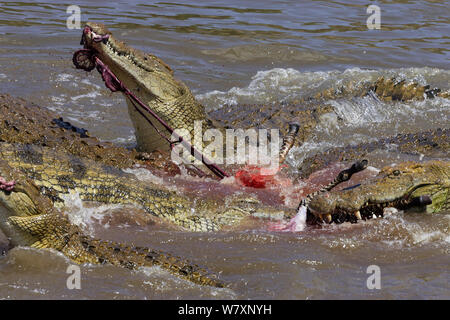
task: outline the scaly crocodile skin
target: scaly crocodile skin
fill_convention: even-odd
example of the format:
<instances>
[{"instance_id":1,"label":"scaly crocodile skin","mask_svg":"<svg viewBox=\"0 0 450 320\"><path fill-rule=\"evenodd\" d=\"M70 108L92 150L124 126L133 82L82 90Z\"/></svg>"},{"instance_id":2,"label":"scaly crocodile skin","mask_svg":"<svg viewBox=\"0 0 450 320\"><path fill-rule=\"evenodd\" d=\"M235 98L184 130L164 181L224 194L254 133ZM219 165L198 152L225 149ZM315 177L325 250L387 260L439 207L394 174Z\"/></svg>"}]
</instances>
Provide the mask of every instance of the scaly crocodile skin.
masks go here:
<instances>
[{"instance_id":1,"label":"scaly crocodile skin","mask_svg":"<svg viewBox=\"0 0 450 320\"><path fill-rule=\"evenodd\" d=\"M413 200L422 197L430 198L432 204L426 203L426 210L431 213L450 210L450 161L430 161L425 163L407 162L385 168L373 179L366 181L359 186L348 190L333 191L316 196L310 202L308 206L309 211L321 219L328 215L332 215L332 221L339 222L360 219L369 219L374 216L383 216L383 208L388 207L395 207L401 209L405 207Z\"/></svg>"},{"instance_id":2,"label":"scaly crocodile skin","mask_svg":"<svg viewBox=\"0 0 450 320\"><path fill-rule=\"evenodd\" d=\"M82 234L81 230L55 211L49 198L57 202L71 190L77 191L83 200L113 203L127 203L141 206L148 212L193 231L211 231L235 224L251 214L270 217L281 212L255 203L238 202L227 207L212 201L196 201L155 185L139 183L133 176L120 171L115 167L128 167L140 162L138 153L102 143L57 118L49 122L50 114L39 114L34 107L21 102L17 108L11 108L15 103L9 96L0 96L2 121L0 129L1 141L39 144L40 146L1 144L0 175L18 182L12 192L0 191L0 226L16 245L27 245L38 248L51 248L61 251L75 262L106 263L132 268L149 265L159 265L182 277L200 284L218 286L223 285L202 269L183 260L159 251L93 239ZM195 120L203 120L203 132L210 128L222 128L216 123L207 119L204 109L195 99L187 86L174 78L172 70L158 58L128 47L111 36L107 42L93 43L87 36L87 46L96 50L100 57L129 89L134 92L174 128L186 129L193 135ZM332 89L319 93L311 99L303 99L287 108L275 109L271 106L261 106L258 111L264 117L253 122L253 126L274 125L279 128L287 128L286 123L294 117L302 119L301 142L305 139L317 122L317 117L333 110L332 106L319 102L345 95L361 96L374 92L385 101L431 98L438 95L448 97L448 93L415 84L398 83L391 79L379 79L376 83ZM168 146L129 104L131 117L135 127L139 147L143 150L152 151L157 148L164 149ZM434 181L425 187L421 187L412 192L413 196L430 193L434 199L445 199L434 203L436 210L448 209L448 182L443 189L439 181ZM88 24L99 35L110 34L101 24ZM311 202L310 208L324 209L319 196ZM392 195L387 188L379 191L379 197L384 198ZM241 117L240 121L233 121L233 127L247 128ZM293 212L287 209L280 213L286 217L292 216ZM429 173L424 171L414 173L418 178ZM222 119L223 126L229 126L230 120ZM45 146L60 148L65 151L52 150ZM64 152L84 158L73 157ZM50 198L43 197L40 193L44 193Z\"/></svg>"},{"instance_id":3,"label":"scaly crocodile skin","mask_svg":"<svg viewBox=\"0 0 450 320\"><path fill-rule=\"evenodd\" d=\"M219 287L225 286L217 277L204 269L185 260L162 251L141 247L136 247L110 241L105 241L92 238L83 234L82 230L77 226L72 224L67 218L55 210L50 199L42 195L38 187L16 168L11 168L6 161L0 160L0 175L6 179L17 181L13 191L9 192L0 191L0 228L10 240L13 245L29 246L35 248L44 248L53 249L61 252L74 262L80 264L84 263L105 264L110 264L131 269L146 266L159 266L180 277L198 284Z\"/></svg>"},{"instance_id":4,"label":"scaly crocodile skin","mask_svg":"<svg viewBox=\"0 0 450 320\"><path fill-rule=\"evenodd\" d=\"M381 138L375 141L356 145L351 145L343 147L331 148L325 151L306 158L302 163L300 168L301 176L305 178L315 171L322 169L336 162L342 162L353 161L364 157L368 154L376 150L380 150L387 149L389 146L396 145L399 152L433 157L437 153L447 155L450 149L450 128L441 129L439 128L422 132L403 134L399 134L393 137Z\"/></svg>"},{"instance_id":5,"label":"scaly crocodile skin","mask_svg":"<svg viewBox=\"0 0 450 320\"><path fill-rule=\"evenodd\" d=\"M312 97L297 100L281 107L272 105L252 106L239 105L235 106L224 106L211 114L207 117L205 109L195 98L187 86L173 76L173 70L158 57L127 46L124 42L118 41L103 24L90 22L86 25L90 32L83 31L83 42L86 49L91 49L136 96L146 104L174 129L186 129L194 138L194 121L203 120L202 130L197 130L197 136L193 142L196 146L201 147L202 136L205 130L213 128L221 130L225 127L244 129L251 127L256 128L273 128L280 129L282 134L286 133L288 123L293 120L300 121L299 142L303 142L318 123L318 117L322 114L333 111L333 107L325 102L334 99L346 96L355 97L374 93L384 101L405 100L422 100L426 97L431 98L438 96L448 97L449 93L413 82L399 81L381 78L374 82L362 83L348 83L343 86L329 89L319 92ZM130 102L127 98L130 116L134 126L139 150L150 152L156 149L169 150L169 144L160 137ZM94 37L109 35L108 40L96 42ZM254 110L254 114L249 114L248 110ZM158 124L158 128L164 132L163 128Z\"/></svg>"},{"instance_id":6,"label":"scaly crocodile skin","mask_svg":"<svg viewBox=\"0 0 450 320\"><path fill-rule=\"evenodd\" d=\"M139 159L139 154L134 150L128 150L124 148L115 146L111 143L99 141L97 138L91 136L86 130L74 127L55 114L43 108L19 98L14 98L8 95L0 94L0 141L12 143L19 143L40 145L55 148L64 148L65 151L76 156L97 161L110 165L122 168L128 168L136 164L144 164Z\"/></svg>"},{"instance_id":7,"label":"scaly crocodile skin","mask_svg":"<svg viewBox=\"0 0 450 320\"><path fill-rule=\"evenodd\" d=\"M132 174L126 173L114 167L99 164L91 160L78 158L59 151L40 146L0 143L0 157L12 167L20 169L40 188L42 192L56 202L62 202L61 198L72 190L77 192L82 200L109 203L131 204L141 207L147 212L188 230L205 232L220 230L227 226L237 225L243 218L255 215L269 217L291 216L295 213L293 209L283 208L278 209L260 205L256 199L231 199L229 204L222 202L205 199L193 199L149 182L141 182Z\"/></svg>"},{"instance_id":8,"label":"scaly crocodile skin","mask_svg":"<svg viewBox=\"0 0 450 320\"><path fill-rule=\"evenodd\" d=\"M173 77L173 71L160 59L153 55L144 53L128 46L113 37L109 31L101 24L89 23L92 32L84 35L85 47L95 50L97 55L124 84L127 88L133 92L166 122L170 126L174 129L187 129L194 138L194 121L203 121L202 130L198 131L197 139L201 142L204 131L214 127L212 121L208 120L203 106L198 103L187 86ZM163 150L169 150L169 146L166 140L162 139L156 131L141 115L127 98L129 113L135 129L138 146L142 151L151 152L156 149ZM110 35L107 42L95 42L92 38L96 35ZM166 132L164 128L156 121L153 121L160 131ZM139 107L145 115L145 110Z\"/></svg>"}]
</instances>

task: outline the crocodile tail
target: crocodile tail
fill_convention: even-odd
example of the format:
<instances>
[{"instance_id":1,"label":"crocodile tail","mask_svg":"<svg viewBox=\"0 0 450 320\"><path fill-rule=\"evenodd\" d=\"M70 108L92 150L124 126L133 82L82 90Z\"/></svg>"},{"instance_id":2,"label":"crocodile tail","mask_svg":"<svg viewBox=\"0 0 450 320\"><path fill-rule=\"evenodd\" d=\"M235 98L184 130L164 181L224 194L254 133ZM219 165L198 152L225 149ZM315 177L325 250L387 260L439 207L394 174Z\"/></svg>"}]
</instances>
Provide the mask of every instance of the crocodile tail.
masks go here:
<instances>
[{"instance_id":1,"label":"crocodile tail","mask_svg":"<svg viewBox=\"0 0 450 320\"><path fill-rule=\"evenodd\" d=\"M86 263L101 264L110 264L131 269L148 266L159 266L175 275L197 284L218 287L224 287L223 283L219 281L217 276L210 273L206 270L182 258L164 252L143 247L136 247L114 242L95 239L85 235L79 227L73 224L65 217L54 213L23 217L14 216L7 219L13 225L23 234L22 243L38 249L44 248L57 250L61 252L74 262L78 264Z\"/></svg>"},{"instance_id":2,"label":"crocodile tail","mask_svg":"<svg viewBox=\"0 0 450 320\"><path fill-rule=\"evenodd\" d=\"M197 284L218 287L225 287L224 283L219 280L217 275L212 274L205 269L187 260L170 254L165 252L144 247L136 247L114 242L95 239L86 236L82 236L81 243L85 251L98 259L97 263L104 264L110 264L123 267L134 270L140 267L144 267L159 266L164 269L177 276Z\"/></svg>"}]
</instances>

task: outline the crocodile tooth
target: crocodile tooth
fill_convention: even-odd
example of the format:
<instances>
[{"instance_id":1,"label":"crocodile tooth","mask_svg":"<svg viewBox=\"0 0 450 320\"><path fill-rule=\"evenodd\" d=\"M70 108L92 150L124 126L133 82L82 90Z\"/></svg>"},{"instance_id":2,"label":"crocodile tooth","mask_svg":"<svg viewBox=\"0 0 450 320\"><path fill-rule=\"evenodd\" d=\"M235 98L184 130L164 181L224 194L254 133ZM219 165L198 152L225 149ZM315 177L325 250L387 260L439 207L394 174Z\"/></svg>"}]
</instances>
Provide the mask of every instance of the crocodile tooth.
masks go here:
<instances>
[{"instance_id":1,"label":"crocodile tooth","mask_svg":"<svg viewBox=\"0 0 450 320\"><path fill-rule=\"evenodd\" d=\"M362 220L362 218L359 210L354 213L354 214L358 220Z\"/></svg>"}]
</instances>

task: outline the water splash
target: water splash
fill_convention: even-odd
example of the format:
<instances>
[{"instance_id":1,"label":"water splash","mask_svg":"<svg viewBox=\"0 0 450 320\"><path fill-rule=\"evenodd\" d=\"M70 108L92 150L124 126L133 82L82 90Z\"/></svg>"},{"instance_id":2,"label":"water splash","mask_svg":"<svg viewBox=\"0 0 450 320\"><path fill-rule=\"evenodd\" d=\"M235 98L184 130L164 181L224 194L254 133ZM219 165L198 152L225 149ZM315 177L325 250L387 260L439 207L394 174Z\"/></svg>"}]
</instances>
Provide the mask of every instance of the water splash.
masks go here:
<instances>
[{"instance_id":1,"label":"water splash","mask_svg":"<svg viewBox=\"0 0 450 320\"><path fill-rule=\"evenodd\" d=\"M116 209L123 208L123 205L117 204L113 204L101 205L93 207L89 207L81 198L78 192L72 190L71 192L62 196L62 198L64 201L65 211L70 221L76 225L80 226L84 231L93 236L94 232L94 225L96 224L104 218L105 214L110 211ZM109 228L109 224L107 223L101 225L105 228Z\"/></svg>"},{"instance_id":2,"label":"water splash","mask_svg":"<svg viewBox=\"0 0 450 320\"><path fill-rule=\"evenodd\" d=\"M268 70L258 71L251 79L250 84L246 87L234 87L227 91L222 91L216 90L202 94L197 95L197 98L208 107L208 111L216 110L220 108L224 105L277 103L303 97L310 97L319 91L331 88L338 88L351 83L354 87L366 82L372 82L381 77L389 78L404 79L424 85L430 83L439 86L448 86L448 79L450 76L450 71L434 68L406 68L375 70L365 70L357 68L349 68L343 71L334 70L328 71L303 72L290 68L276 68Z\"/></svg>"}]
</instances>

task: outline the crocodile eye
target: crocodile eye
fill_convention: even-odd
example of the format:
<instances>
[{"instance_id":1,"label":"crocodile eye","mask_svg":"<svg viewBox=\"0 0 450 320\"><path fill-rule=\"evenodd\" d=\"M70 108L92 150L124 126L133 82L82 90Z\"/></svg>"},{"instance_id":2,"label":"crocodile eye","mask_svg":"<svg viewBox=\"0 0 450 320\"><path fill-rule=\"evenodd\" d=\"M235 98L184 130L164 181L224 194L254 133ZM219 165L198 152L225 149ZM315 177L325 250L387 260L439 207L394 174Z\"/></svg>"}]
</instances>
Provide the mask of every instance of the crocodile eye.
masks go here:
<instances>
[{"instance_id":1,"label":"crocodile eye","mask_svg":"<svg viewBox=\"0 0 450 320\"><path fill-rule=\"evenodd\" d=\"M400 175L400 171L398 170L394 170L393 173L393 175L397 176Z\"/></svg>"}]
</instances>

